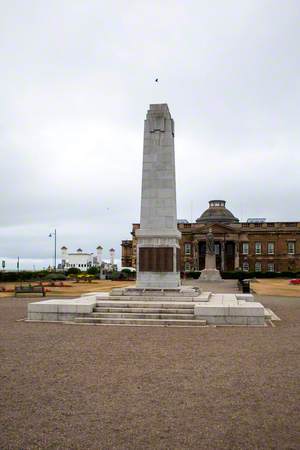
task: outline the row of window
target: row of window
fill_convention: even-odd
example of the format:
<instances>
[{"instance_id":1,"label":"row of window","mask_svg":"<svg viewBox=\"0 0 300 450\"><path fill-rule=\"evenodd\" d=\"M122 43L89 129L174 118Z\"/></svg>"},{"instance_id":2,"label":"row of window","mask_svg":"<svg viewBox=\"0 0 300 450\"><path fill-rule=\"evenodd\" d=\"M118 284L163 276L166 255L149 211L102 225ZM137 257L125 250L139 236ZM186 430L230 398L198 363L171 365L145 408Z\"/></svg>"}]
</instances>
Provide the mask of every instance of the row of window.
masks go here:
<instances>
[{"instance_id":1,"label":"row of window","mask_svg":"<svg viewBox=\"0 0 300 450\"><path fill-rule=\"evenodd\" d=\"M291 241L290 241L288 242L287 243L287 253L292 255L295 254L295 242ZM267 245L267 254L272 255L274 255L275 251L275 246L274 242L268 242ZM255 242L255 254L257 255L261 255L262 253L262 243L260 242ZM248 255L249 253L249 243L247 242L243 242L242 245L242 254L244 255Z\"/></svg>"},{"instance_id":2,"label":"row of window","mask_svg":"<svg viewBox=\"0 0 300 450\"><path fill-rule=\"evenodd\" d=\"M71 264L67 263L66 266L69 267L88 267L91 265L89 264Z\"/></svg>"},{"instance_id":3,"label":"row of window","mask_svg":"<svg viewBox=\"0 0 300 450\"><path fill-rule=\"evenodd\" d=\"M242 227L244 228L249 227L253 227L254 224L254 227L263 227L261 226L268 227L275 227L275 223L269 222L268 223L264 222L261 222L257 223L242 223ZM293 227L297 227L297 222L288 222L284 223L277 223L277 226Z\"/></svg>"},{"instance_id":4,"label":"row of window","mask_svg":"<svg viewBox=\"0 0 300 450\"><path fill-rule=\"evenodd\" d=\"M273 263L268 263L267 266L267 271L270 272L274 272L275 270L275 264ZM255 265L255 272L261 272L262 270L262 265L260 262L256 262ZM242 270L245 272L249 272L249 263L245 261L244 263L243 261Z\"/></svg>"},{"instance_id":5,"label":"row of window","mask_svg":"<svg viewBox=\"0 0 300 450\"><path fill-rule=\"evenodd\" d=\"M270 272L274 272L275 270L275 264L273 263L268 263L267 266L267 271ZM260 262L256 262L255 265L255 272L261 272L262 270L262 265ZM249 264L248 262L244 262L242 266L242 270L245 272L249 272ZM185 262L185 271L189 271L191 270L191 266L190 262Z\"/></svg>"},{"instance_id":6,"label":"row of window","mask_svg":"<svg viewBox=\"0 0 300 450\"><path fill-rule=\"evenodd\" d=\"M288 242L287 243L287 253L291 255L295 254L295 242L291 241L290 241ZM274 255L275 251L275 243L273 242L268 242L267 245L267 254L272 255ZM257 255L261 255L262 253L262 243L260 242L255 242L255 254ZM248 255L249 253L249 242L243 242L242 245L242 254L244 255ZM191 255L191 244L189 243L185 243L184 248L184 252L186 256ZM219 245L215 245L215 253L219 255Z\"/></svg>"}]
</instances>

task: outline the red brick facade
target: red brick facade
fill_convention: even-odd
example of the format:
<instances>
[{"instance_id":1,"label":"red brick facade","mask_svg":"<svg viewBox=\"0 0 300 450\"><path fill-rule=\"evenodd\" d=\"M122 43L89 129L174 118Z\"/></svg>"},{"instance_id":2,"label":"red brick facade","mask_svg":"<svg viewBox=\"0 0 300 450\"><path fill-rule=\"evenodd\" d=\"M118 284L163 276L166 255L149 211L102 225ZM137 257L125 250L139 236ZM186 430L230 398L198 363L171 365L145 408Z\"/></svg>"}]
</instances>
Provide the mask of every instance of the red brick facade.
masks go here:
<instances>
[{"instance_id":1,"label":"red brick facade","mask_svg":"<svg viewBox=\"0 0 300 450\"><path fill-rule=\"evenodd\" d=\"M220 223L178 223L178 229L182 233L180 259L180 271L200 270L204 268L206 245L206 235L210 227L214 235L217 265L220 270L228 271L233 270L256 271L260 272L273 271L279 272L286 271L300 271L300 222L275 222L247 223L232 223L228 224ZM132 240L122 241L122 266L136 267L136 245L135 230L139 228L139 224L133 224L132 235Z\"/></svg>"}]
</instances>

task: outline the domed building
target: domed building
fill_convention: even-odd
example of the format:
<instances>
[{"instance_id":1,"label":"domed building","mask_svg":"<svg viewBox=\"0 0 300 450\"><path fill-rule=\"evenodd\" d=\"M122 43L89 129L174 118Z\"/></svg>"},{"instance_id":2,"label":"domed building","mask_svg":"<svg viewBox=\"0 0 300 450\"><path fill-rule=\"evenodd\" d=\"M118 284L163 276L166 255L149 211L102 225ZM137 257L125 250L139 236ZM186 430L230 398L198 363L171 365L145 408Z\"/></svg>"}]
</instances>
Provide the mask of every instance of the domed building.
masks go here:
<instances>
[{"instance_id":1,"label":"domed building","mask_svg":"<svg viewBox=\"0 0 300 450\"><path fill-rule=\"evenodd\" d=\"M238 223L239 219L237 218L225 207L226 201L222 200L210 200L209 203L209 208L204 211L198 219L196 219L196 223L205 223L203 224L212 223L223 223L225 224Z\"/></svg>"},{"instance_id":2,"label":"domed building","mask_svg":"<svg viewBox=\"0 0 300 450\"><path fill-rule=\"evenodd\" d=\"M289 271L293 272L300 271L300 222L268 222L263 218L255 218L249 219L245 222L241 222L226 206L226 200L210 200L208 208L192 223L184 219L178 220L178 229L181 233L180 267L182 272L203 270L205 266L206 242L207 233L211 230L214 237L217 270L225 271L241 270L245 272L277 272ZM135 232L141 225L133 224L131 233L132 239L122 241L122 266L131 267L136 267L136 241Z\"/></svg>"}]
</instances>

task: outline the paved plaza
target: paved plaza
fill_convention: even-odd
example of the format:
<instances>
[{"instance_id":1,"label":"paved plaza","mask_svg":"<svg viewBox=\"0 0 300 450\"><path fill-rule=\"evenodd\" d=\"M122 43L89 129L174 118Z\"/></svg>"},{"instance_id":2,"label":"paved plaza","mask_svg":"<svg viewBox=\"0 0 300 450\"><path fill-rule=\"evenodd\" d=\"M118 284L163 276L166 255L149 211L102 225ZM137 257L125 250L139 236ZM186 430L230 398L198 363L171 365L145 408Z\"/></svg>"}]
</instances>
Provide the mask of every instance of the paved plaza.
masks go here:
<instances>
[{"instance_id":1,"label":"paved plaza","mask_svg":"<svg viewBox=\"0 0 300 450\"><path fill-rule=\"evenodd\" d=\"M279 298L265 297L257 299L275 312L282 320L273 327L258 328L236 327L219 328L105 327L17 322L26 315L28 300L0 299L1 380L0 395L0 448L7 449L155 449L299 449L299 436L296 432L299 412L299 372L300 298Z\"/></svg>"},{"instance_id":2,"label":"paved plaza","mask_svg":"<svg viewBox=\"0 0 300 450\"><path fill-rule=\"evenodd\" d=\"M238 288L237 280L223 280L220 282L215 282L203 281L199 279L186 279L182 281L182 285L199 287L202 291L209 291L215 293L238 293L240 292Z\"/></svg>"}]
</instances>

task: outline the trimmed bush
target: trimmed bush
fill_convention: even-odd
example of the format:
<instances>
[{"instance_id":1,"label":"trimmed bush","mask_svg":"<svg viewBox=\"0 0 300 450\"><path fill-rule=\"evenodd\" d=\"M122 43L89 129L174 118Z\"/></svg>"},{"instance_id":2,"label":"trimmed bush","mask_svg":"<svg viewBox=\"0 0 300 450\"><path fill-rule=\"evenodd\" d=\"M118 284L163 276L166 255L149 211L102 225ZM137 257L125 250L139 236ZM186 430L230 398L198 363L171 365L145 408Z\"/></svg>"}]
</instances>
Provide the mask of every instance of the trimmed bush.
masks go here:
<instances>
[{"instance_id":1,"label":"trimmed bush","mask_svg":"<svg viewBox=\"0 0 300 450\"><path fill-rule=\"evenodd\" d=\"M122 273L130 275L133 273L135 272L133 272L129 269L127 268L125 268L121 270Z\"/></svg>"},{"instance_id":2,"label":"trimmed bush","mask_svg":"<svg viewBox=\"0 0 300 450\"><path fill-rule=\"evenodd\" d=\"M191 278L196 279L198 279L200 276L201 272L199 271L193 271L189 273L191 274Z\"/></svg>"},{"instance_id":3,"label":"trimmed bush","mask_svg":"<svg viewBox=\"0 0 300 450\"><path fill-rule=\"evenodd\" d=\"M66 275L77 275L81 273L81 270L79 268L73 267L71 268L70 268L66 271Z\"/></svg>"},{"instance_id":4,"label":"trimmed bush","mask_svg":"<svg viewBox=\"0 0 300 450\"><path fill-rule=\"evenodd\" d=\"M23 271L17 272L14 271L10 272L0 272L0 282L10 282L29 281L40 280L45 278L45 276L50 272L46 271L35 272L31 271Z\"/></svg>"},{"instance_id":5,"label":"trimmed bush","mask_svg":"<svg viewBox=\"0 0 300 450\"><path fill-rule=\"evenodd\" d=\"M67 276L65 274L61 273L50 273L44 277L45 280L62 281L66 280L67 278Z\"/></svg>"},{"instance_id":6,"label":"trimmed bush","mask_svg":"<svg viewBox=\"0 0 300 450\"><path fill-rule=\"evenodd\" d=\"M221 275L223 279L236 279L240 280L247 279L258 278L256 279L263 278L296 278L300 276L300 272L247 272L237 271L233 271L231 272L221 272Z\"/></svg>"},{"instance_id":7,"label":"trimmed bush","mask_svg":"<svg viewBox=\"0 0 300 450\"><path fill-rule=\"evenodd\" d=\"M100 271L100 267L94 266L88 268L86 273L92 275L99 275Z\"/></svg>"}]
</instances>

